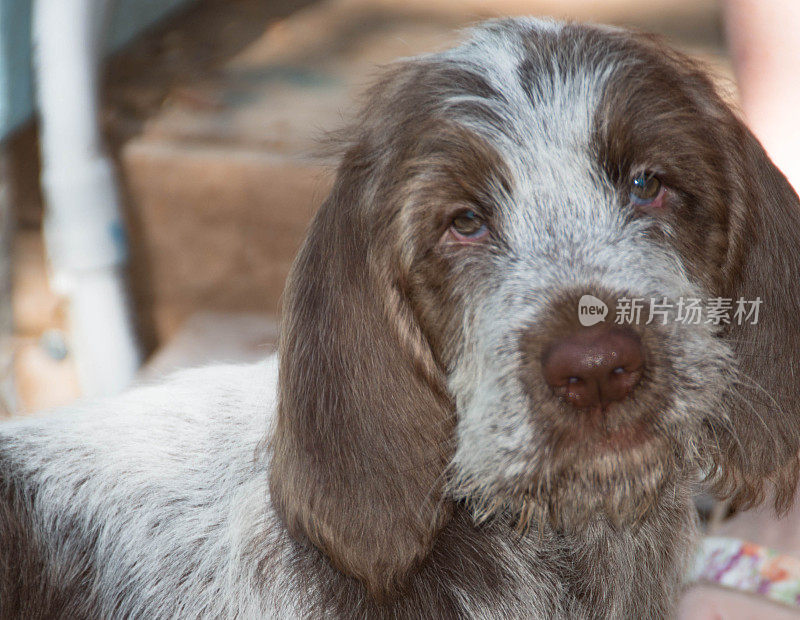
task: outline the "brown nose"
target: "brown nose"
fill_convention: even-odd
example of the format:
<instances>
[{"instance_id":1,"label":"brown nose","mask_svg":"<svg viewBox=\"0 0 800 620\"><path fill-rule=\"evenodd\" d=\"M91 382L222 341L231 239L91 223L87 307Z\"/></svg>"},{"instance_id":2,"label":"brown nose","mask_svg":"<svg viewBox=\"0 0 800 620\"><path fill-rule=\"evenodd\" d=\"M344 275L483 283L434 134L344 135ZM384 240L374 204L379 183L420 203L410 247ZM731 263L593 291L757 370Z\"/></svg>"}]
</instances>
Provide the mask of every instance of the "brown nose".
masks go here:
<instances>
[{"instance_id":1,"label":"brown nose","mask_svg":"<svg viewBox=\"0 0 800 620\"><path fill-rule=\"evenodd\" d=\"M600 326L600 329L583 329L550 347L543 359L544 378L554 392L578 408L589 408L602 407L625 399L640 380L644 367L644 353L640 338L632 331L617 327Z\"/></svg>"}]
</instances>

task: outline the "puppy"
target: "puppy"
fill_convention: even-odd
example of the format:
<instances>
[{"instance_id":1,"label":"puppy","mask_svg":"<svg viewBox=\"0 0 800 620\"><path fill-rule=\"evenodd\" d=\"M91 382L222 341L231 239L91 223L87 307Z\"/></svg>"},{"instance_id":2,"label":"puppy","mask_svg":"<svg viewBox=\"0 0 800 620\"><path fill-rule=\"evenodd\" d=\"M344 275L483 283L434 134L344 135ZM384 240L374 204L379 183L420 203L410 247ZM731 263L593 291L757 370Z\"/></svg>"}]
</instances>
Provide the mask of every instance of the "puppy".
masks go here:
<instances>
[{"instance_id":1,"label":"puppy","mask_svg":"<svg viewBox=\"0 0 800 620\"><path fill-rule=\"evenodd\" d=\"M453 50L399 62L372 88L357 123L341 134L342 153L334 188L312 223L287 284L278 361L186 371L161 384L138 388L120 397L0 426L0 617L619 618L670 616L679 595L698 531L691 496L700 480L741 509L769 498L780 512L790 506L798 475L798 345L800 341L800 203L787 182L695 63L651 37L613 28L518 18L487 23Z\"/></svg>"}]
</instances>

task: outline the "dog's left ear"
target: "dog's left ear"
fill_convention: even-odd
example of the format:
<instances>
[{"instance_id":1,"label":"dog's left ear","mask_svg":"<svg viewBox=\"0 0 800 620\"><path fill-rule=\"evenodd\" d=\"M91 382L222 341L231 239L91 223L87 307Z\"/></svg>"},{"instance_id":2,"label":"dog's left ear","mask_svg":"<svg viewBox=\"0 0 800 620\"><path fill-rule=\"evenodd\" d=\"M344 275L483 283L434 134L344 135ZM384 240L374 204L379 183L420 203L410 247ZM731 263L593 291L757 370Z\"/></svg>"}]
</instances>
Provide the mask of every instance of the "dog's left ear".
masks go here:
<instances>
[{"instance_id":1,"label":"dog's left ear","mask_svg":"<svg viewBox=\"0 0 800 620\"><path fill-rule=\"evenodd\" d=\"M704 67L652 35L633 35L639 54L648 60L643 67L633 64L632 78L647 74L647 68L668 65L673 71L656 77L678 87L693 109L694 120L684 117L671 122L702 123L701 129L694 134L708 161L698 165L707 178L706 196L726 231L725 237L710 235L705 246L694 249L715 257L705 267L710 294L732 300L734 309L741 298L745 309L755 308L750 302L759 303L757 322L754 315L746 320L732 319L721 334L733 350L737 376L734 388L726 397L724 416L712 411L706 420L708 433L701 445L713 491L730 501L733 508L745 509L771 498L779 513L791 507L800 473L800 252L800 202L797 195L749 129L722 98ZM670 122L668 115L659 122Z\"/></svg>"},{"instance_id":2,"label":"dog's left ear","mask_svg":"<svg viewBox=\"0 0 800 620\"><path fill-rule=\"evenodd\" d=\"M772 498L777 512L787 511L792 505L800 469L800 200L788 181L773 163L753 134L722 98L704 67L652 35L633 35L640 55L647 59L643 68L633 64L632 76L647 75L647 67L670 66L672 72L656 76L680 88L697 119L680 118L671 122L702 122L702 127L695 135L708 160L698 165L707 178L706 196L725 229L726 237L710 236L705 246L695 249L714 257L705 267L711 294L732 301L735 310L741 298L743 308L759 312L743 321L733 317L720 336L726 339L734 354L736 382L726 399L724 415L712 411L706 420L708 433L701 445L713 491L730 501L733 508L745 509Z\"/></svg>"},{"instance_id":3,"label":"dog's left ear","mask_svg":"<svg viewBox=\"0 0 800 620\"><path fill-rule=\"evenodd\" d=\"M771 497L778 513L791 507L798 481L800 440L800 201L788 181L772 162L753 134L726 107L721 118L729 142L723 146L729 161L728 249L723 270L722 297L759 303L757 321L754 315L740 325L732 320L726 336L734 351L740 377L728 404L729 418L712 429L713 444L718 445L716 489L731 498L733 506L744 509Z\"/></svg>"}]
</instances>

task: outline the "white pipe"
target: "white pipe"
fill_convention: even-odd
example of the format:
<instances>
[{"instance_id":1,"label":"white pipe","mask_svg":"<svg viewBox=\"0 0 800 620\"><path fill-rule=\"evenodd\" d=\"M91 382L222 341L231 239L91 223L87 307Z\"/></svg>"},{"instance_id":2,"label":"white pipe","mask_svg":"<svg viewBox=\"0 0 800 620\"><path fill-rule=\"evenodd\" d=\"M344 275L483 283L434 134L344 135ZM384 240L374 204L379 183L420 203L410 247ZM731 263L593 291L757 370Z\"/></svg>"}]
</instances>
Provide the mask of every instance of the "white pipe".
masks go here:
<instances>
[{"instance_id":1,"label":"white pipe","mask_svg":"<svg viewBox=\"0 0 800 620\"><path fill-rule=\"evenodd\" d=\"M97 72L102 50L100 37L107 0L35 0L33 7L33 37L42 160L42 185L46 203L44 230L53 288L68 298L71 341L82 389L85 395L102 395L117 392L130 383L141 361L131 325L123 274L127 252L113 165L103 152L97 121Z\"/></svg>"}]
</instances>

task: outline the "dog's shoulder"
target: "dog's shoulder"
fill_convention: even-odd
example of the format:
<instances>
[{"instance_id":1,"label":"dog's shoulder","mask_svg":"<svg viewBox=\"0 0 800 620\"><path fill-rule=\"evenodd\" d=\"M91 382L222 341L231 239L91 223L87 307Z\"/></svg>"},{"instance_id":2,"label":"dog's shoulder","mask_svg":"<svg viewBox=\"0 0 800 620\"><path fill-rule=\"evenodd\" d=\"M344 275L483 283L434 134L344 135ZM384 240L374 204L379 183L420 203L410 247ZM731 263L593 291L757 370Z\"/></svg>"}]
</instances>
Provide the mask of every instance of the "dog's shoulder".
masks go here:
<instances>
[{"instance_id":1,"label":"dog's shoulder","mask_svg":"<svg viewBox=\"0 0 800 620\"><path fill-rule=\"evenodd\" d=\"M0 562L0 614L2 618L34 611L79 617L99 615L121 609L135 616L151 615L159 610L148 605L169 605L173 613L183 607L187 613L212 613L227 601L214 596L214 590L224 591L234 566L218 559L235 556L239 534L233 512L245 497L266 492L265 460L259 457L259 446L266 436L275 407L277 364L275 358L253 365L224 365L181 371L160 382L135 388L122 395L0 424L0 549L10 562ZM49 601L35 600L29 592L47 592ZM173 599L180 590L182 601Z\"/></svg>"}]
</instances>

